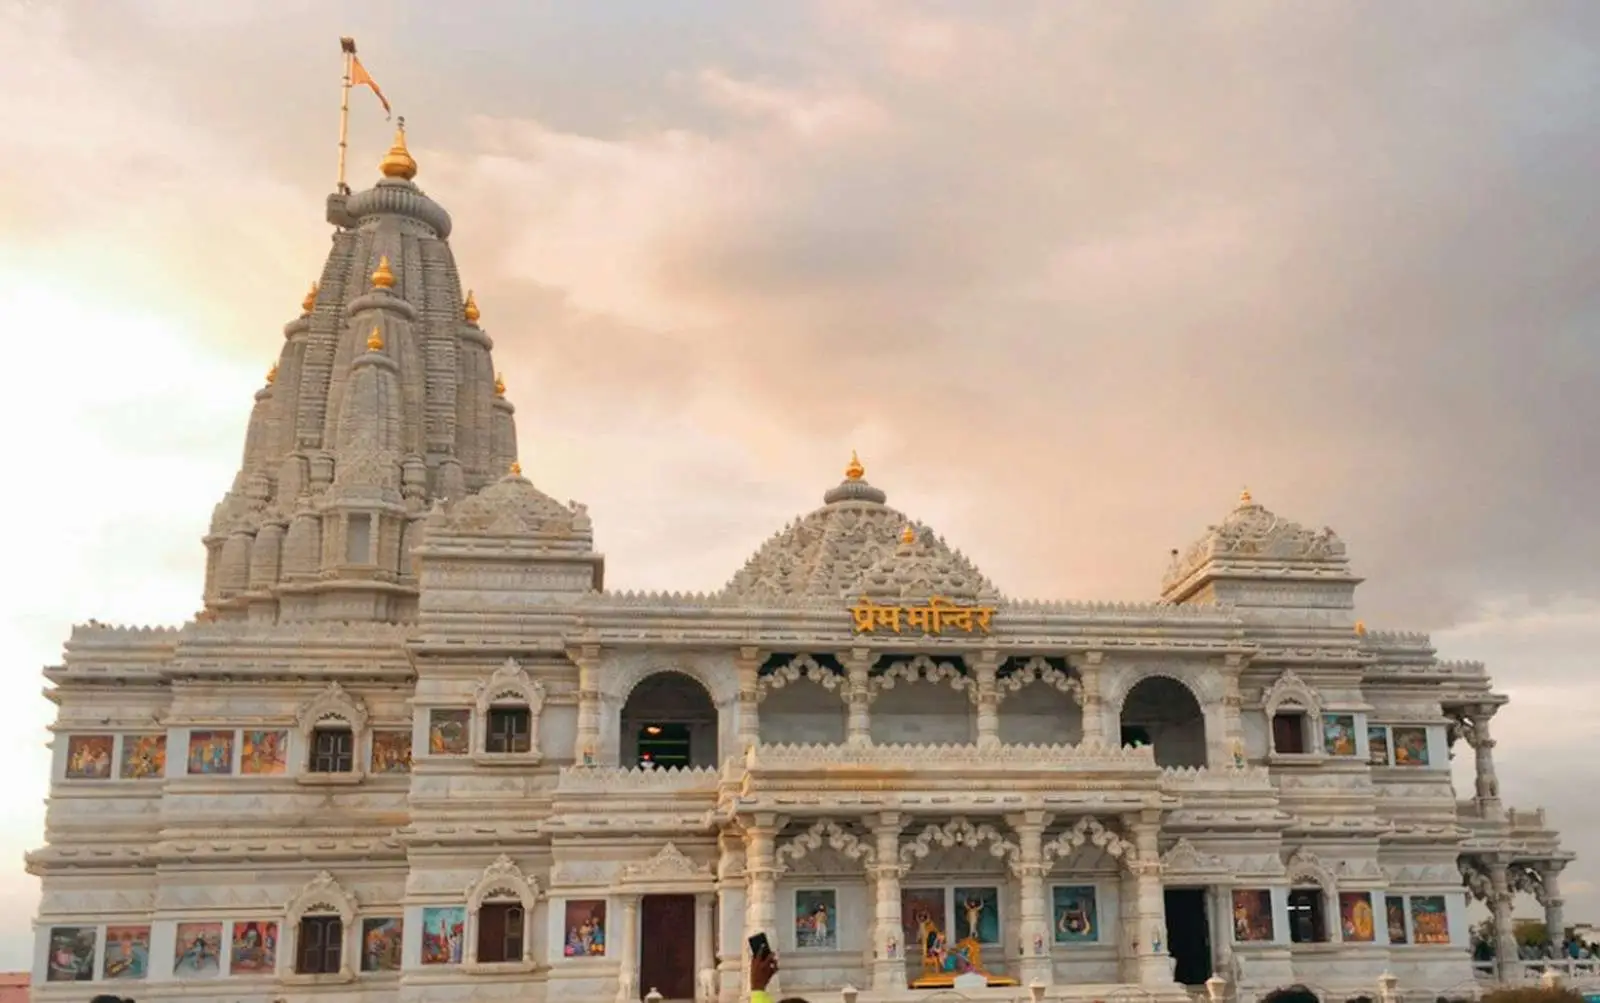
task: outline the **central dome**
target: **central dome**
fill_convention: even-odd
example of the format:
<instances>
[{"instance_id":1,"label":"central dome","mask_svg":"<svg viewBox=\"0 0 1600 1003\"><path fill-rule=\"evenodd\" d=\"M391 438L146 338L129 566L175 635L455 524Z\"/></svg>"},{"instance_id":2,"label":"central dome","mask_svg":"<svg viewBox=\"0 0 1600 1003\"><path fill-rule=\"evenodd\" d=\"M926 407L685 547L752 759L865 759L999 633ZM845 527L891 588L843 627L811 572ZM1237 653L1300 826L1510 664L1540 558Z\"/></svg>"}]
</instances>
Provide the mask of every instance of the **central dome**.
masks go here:
<instances>
[{"instance_id":1,"label":"central dome","mask_svg":"<svg viewBox=\"0 0 1600 1003\"><path fill-rule=\"evenodd\" d=\"M797 599L823 599L852 601L864 594L885 598L923 598L935 594L952 598L993 597L997 594L992 585L972 563L925 528L916 528L906 515L886 505L886 493L866 482L860 461L853 456L844 481L824 494L824 505L789 525L765 543L723 589L723 597L745 603L779 602Z\"/></svg>"}]
</instances>

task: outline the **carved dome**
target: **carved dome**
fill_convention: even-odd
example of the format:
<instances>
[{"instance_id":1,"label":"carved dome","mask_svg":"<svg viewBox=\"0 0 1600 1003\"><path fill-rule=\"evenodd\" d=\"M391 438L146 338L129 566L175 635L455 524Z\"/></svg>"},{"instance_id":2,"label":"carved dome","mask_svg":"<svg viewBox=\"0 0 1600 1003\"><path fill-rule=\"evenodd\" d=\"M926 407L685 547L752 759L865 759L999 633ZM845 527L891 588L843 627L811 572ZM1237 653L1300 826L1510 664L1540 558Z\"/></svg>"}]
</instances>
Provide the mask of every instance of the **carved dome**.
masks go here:
<instances>
[{"instance_id":1,"label":"carved dome","mask_svg":"<svg viewBox=\"0 0 1600 1003\"><path fill-rule=\"evenodd\" d=\"M592 524L583 505L565 506L541 491L519 473L511 473L479 491L453 503L437 507L427 518L427 530L459 534L507 535L550 535L588 539L592 534Z\"/></svg>"},{"instance_id":2,"label":"carved dome","mask_svg":"<svg viewBox=\"0 0 1600 1003\"><path fill-rule=\"evenodd\" d=\"M1240 566L1308 571L1343 569L1347 566L1346 545L1330 528L1313 530L1275 514L1260 504L1247 491L1242 493L1238 505L1221 523L1213 526L1179 558L1175 560L1164 579L1164 586L1169 589L1185 581L1207 566L1225 567Z\"/></svg>"},{"instance_id":3,"label":"carved dome","mask_svg":"<svg viewBox=\"0 0 1600 1003\"><path fill-rule=\"evenodd\" d=\"M732 600L758 603L803 598L853 600L870 587L883 597L938 594L957 599L996 594L992 585L971 562L925 528L914 531L915 539L909 543L901 539L912 522L906 515L886 505L886 494L865 481L859 462L853 459L844 481L824 494L824 506L790 524L766 542L733 577L721 595Z\"/></svg>"}]
</instances>

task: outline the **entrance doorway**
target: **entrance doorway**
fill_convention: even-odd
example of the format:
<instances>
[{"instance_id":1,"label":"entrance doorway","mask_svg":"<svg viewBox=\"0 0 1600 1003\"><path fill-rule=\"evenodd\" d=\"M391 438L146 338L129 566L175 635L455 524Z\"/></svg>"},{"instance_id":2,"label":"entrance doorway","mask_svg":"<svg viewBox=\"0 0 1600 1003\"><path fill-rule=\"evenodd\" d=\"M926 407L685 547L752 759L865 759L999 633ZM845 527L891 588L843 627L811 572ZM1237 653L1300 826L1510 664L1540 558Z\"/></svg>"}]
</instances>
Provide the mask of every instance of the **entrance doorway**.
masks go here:
<instances>
[{"instance_id":1,"label":"entrance doorway","mask_svg":"<svg viewBox=\"0 0 1600 1003\"><path fill-rule=\"evenodd\" d=\"M1193 987L1202 985L1213 975L1213 961L1207 897L1205 888L1167 888L1164 892L1169 953L1175 960L1174 978L1180 984Z\"/></svg>"},{"instance_id":2,"label":"entrance doorway","mask_svg":"<svg viewBox=\"0 0 1600 1003\"><path fill-rule=\"evenodd\" d=\"M654 988L665 1000L693 1000L695 996L695 958L696 916L694 895L645 895L641 900L639 958L639 995L641 1000Z\"/></svg>"}]
</instances>

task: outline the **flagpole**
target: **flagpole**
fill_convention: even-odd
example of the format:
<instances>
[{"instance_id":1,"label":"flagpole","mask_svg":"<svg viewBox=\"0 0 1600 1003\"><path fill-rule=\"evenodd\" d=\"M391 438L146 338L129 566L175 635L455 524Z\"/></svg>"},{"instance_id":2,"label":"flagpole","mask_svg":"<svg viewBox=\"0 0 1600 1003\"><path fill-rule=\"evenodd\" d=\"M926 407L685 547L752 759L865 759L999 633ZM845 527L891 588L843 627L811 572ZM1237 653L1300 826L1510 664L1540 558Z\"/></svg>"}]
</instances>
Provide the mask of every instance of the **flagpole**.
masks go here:
<instances>
[{"instance_id":1,"label":"flagpole","mask_svg":"<svg viewBox=\"0 0 1600 1003\"><path fill-rule=\"evenodd\" d=\"M339 130L337 191L347 194L346 175L347 144L349 113L349 97L352 85L353 61L355 57L356 48L354 39L350 37L341 37L341 48L344 55L344 69L341 90L341 98Z\"/></svg>"}]
</instances>

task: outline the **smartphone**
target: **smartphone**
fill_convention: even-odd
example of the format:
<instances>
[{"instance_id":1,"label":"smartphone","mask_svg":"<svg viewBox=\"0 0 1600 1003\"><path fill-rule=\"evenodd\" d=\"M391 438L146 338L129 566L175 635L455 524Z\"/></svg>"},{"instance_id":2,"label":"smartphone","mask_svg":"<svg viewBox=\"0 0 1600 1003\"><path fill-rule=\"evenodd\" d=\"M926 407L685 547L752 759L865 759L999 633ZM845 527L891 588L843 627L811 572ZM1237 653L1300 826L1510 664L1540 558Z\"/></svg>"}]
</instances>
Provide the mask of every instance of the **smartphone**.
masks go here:
<instances>
[{"instance_id":1,"label":"smartphone","mask_svg":"<svg viewBox=\"0 0 1600 1003\"><path fill-rule=\"evenodd\" d=\"M752 957L759 957L771 954L771 948L767 935L763 932L759 932L749 938L748 941Z\"/></svg>"}]
</instances>

